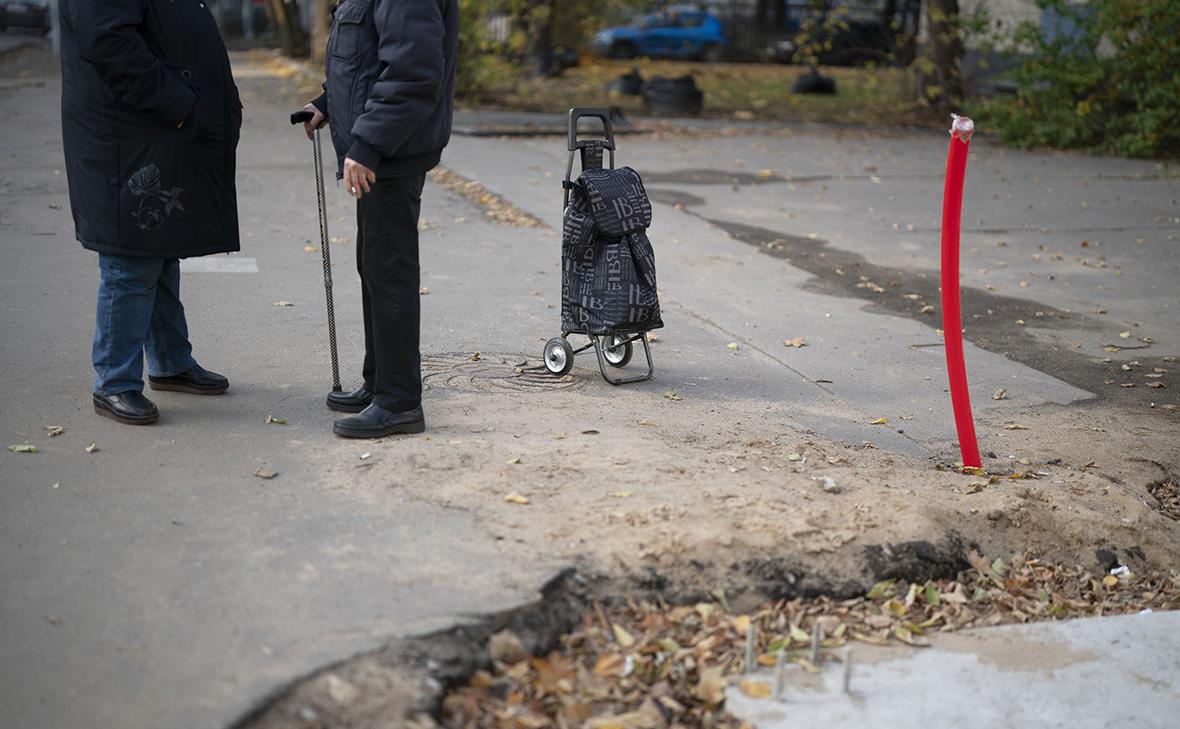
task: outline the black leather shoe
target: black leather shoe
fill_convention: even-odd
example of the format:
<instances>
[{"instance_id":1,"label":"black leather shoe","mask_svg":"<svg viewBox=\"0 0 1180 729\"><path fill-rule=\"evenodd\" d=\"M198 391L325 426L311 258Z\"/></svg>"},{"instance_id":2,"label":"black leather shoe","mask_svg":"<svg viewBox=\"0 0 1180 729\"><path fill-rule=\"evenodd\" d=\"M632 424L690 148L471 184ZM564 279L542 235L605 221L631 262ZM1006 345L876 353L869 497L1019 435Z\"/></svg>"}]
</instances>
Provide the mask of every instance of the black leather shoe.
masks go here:
<instances>
[{"instance_id":1,"label":"black leather shoe","mask_svg":"<svg viewBox=\"0 0 1180 729\"><path fill-rule=\"evenodd\" d=\"M145 425L154 423L158 420L159 414L157 407L139 391L130 391L111 395L93 394L94 410L98 415L109 418L118 422L131 425Z\"/></svg>"},{"instance_id":2,"label":"black leather shoe","mask_svg":"<svg viewBox=\"0 0 1180 729\"><path fill-rule=\"evenodd\" d=\"M372 393L363 385L350 393L332 391L327 397L327 407L332 410L340 412L359 413L372 403Z\"/></svg>"},{"instance_id":3,"label":"black leather shoe","mask_svg":"<svg viewBox=\"0 0 1180 729\"><path fill-rule=\"evenodd\" d=\"M336 435L347 438L379 438L397 434L422 433L425 429L424 415L421 406L409 411L401 412L389 411L375 404L371 404L359 414L336 421L333 426L333 430Z\"/></svg>"},{"instance_id":4,"label":"black leather shoe","mask_svg":"<svg viewBox=\"0 0 1180 729\"><path fill-rule=\"evenodd\" d=\"M154 390L160 390L175 391L201 395L218 395L224 393L229 387L229 380L220 374L208 371L198 365L177 375L169 377L161 377L149 376L149 386Z\"/></svg>"}]
</instances>

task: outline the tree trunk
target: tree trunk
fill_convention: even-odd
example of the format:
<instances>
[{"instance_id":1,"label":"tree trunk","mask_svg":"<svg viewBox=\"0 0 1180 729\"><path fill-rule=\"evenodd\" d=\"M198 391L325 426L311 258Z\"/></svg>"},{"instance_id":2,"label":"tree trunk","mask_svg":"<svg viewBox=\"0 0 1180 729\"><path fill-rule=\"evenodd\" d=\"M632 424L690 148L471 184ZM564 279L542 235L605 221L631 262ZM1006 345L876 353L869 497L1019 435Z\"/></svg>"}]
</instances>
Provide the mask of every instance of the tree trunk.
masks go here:
<instances>
[{"instance_id":1,"label":"tree trunk","mask_svg":"<svg viewBox=\"0 0 1180 729\"><path fill-rule=\"evenodd\" d=\"M332 0L314 0L313 8L311 38L311 60L316 63L324 63L327 42L330 31L331 21L330 5Z\"/></svg>"},{"instance_id":2,"label":"tree trunk","mask_svg":"<svg viewBox=\"0 0 1180 729\"><path fill-rule=\"evenodd\" d=\"M945 110L960 110L964 97L964 89L962 79L962 63L964 52L964 39L959 17L959 0L926 0L927 37L925 54L928 73L923 80L922 86L925 97L932 105Z\"/></svg>"},{"instance_id":3,"label":"tree trunk","mask_svg":"<svg viewBox=\"0 0 1180 729\"><path fill-rule=\"evenodd\" d=\"M307 50L307 41L300 23L297 0L267 0L268 13L278 33L281 52L285 55L292 56L305 55Z\"/></svg>"}]
</instances>

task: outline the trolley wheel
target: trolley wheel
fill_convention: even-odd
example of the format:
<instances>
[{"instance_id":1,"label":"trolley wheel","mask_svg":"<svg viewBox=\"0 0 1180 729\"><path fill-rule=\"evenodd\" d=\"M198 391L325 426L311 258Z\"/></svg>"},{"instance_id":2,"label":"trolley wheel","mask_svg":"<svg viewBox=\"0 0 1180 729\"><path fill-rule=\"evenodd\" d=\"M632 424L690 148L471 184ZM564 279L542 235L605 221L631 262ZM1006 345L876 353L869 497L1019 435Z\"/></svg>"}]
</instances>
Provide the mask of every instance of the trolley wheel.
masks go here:
<instances>
[{"instance_id":1,"label":"trolley wheel","mask_svg":"<svg viewBox=\"0 0 1180 729\"><path fill-rule=\"evenodd\" d=\"M609 365L618 368L625 367L631 360L633 353L632 341L626 338L615 335L601 337L601 343L604 358Z\"/></svg>"},{"instance_id":2,"label":"trolley wheel","mask_svg":"<svg viewBox=\"0 0 1180 729\"><path fill-rule=\"evenodd\" d=\"M543 358L546 369L552 374L559 376L564 376L572 370L574 362L574 353L572 347L564 337L554 337L546 343L543 353Z\"/></svg>"}]
</instances>

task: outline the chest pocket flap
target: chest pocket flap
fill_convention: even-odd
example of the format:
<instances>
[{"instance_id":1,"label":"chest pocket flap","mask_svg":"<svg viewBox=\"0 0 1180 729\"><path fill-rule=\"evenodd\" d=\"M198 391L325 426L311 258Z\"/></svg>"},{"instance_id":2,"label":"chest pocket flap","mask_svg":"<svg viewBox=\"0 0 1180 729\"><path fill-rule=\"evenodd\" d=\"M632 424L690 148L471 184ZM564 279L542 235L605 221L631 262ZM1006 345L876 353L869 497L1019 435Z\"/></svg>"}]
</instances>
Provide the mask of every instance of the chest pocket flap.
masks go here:
<instances>
[{"instance_id":1,"label":"chest pocket flap","mask_svg":"<svg viewBox=\"0 0 1180 729\"><path fill-rule=\"evenodd\" d=\"M328 50L331 55L340 59L353 61L375 48L377 40L375 29L371 16L371 1L357 0L346 0L338 5L333 12L334 20Z\"/></svg>"}]
</instances>

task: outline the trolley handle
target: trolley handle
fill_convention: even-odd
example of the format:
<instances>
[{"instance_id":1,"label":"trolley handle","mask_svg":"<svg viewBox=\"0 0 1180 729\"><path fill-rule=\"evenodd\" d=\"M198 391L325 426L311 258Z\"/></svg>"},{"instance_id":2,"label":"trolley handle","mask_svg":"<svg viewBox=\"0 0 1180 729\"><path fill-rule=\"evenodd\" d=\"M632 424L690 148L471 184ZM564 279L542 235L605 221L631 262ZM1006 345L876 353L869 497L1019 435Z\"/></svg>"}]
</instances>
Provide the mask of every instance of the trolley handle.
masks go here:
<instances>
[{"instance_id":1,"label":"trolley handle","mask_svg":"<svg viewBox=\"0 0 1180 729\"><path fill-rule=\"evenodd\" d=\"M614 150L614 135L609 110L601 108L573 107L569 112L568 135L568 151L572 152L583 147L587 146L588 142L578 140L578 121L584 117L596 118L602 121L606 139L606 149Z\"/></svg>"}]
</instances>

